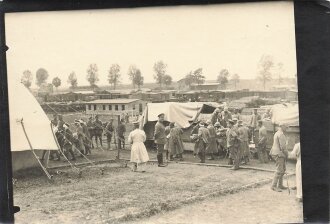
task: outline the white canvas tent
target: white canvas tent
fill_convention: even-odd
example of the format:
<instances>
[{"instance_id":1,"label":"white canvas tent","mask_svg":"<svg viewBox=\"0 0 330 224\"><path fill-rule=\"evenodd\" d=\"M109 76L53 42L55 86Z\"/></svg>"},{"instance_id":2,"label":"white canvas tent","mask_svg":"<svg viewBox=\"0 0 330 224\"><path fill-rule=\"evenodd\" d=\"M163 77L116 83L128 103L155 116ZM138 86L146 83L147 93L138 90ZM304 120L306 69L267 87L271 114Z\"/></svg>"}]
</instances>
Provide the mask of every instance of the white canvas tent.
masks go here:
<instances>
[{"instance_id":1,"label":"white canvas tent","mask_svg":"<svg viewBox=\"0 0 330 224\"><path fill-rule=\"evenodd\" d=\"M58 150L58 147L51 129L51 123L44 111L42 109L38 102L32 94L24 85L9 78L8 83L9 108L10 126L10 133L12 157L13 172L19 170L37 166L39 166L37 159L34 156L31 150L28 140L28 138L37 155L41 154L41 150ZM23 122L26 134L24 132L21 121Z\"/></svg>"}]
</instances>

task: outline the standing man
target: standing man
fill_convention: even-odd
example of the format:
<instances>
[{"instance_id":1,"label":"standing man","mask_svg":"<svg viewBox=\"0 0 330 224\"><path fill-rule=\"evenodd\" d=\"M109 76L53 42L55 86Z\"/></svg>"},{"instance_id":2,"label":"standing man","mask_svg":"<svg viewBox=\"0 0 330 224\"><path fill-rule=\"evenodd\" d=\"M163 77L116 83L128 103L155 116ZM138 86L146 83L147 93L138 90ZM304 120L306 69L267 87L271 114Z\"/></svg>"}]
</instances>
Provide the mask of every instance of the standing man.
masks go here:
<instances>
[{"instance_id":1,"label":"standing man","mask_svg":"<svg viewBox=\"0 0 330 224\"><path fill-rule=\"evenodd\" d=\"M259 133L259 137L257 145L258 158L259 158L260 163L267 163L268 161L268 155L266 149L267 135L267 131L264 125L262 120L260 120L258 121Z\"/></svg>"},{"instance_id":2,"label":"standing man","mask_svg":"<svg viewBox=\"0 0 330 224\"><path fill-rule=\"evenodd\" d=\"M169 140L170 146L170 155L173 159L173 157L175 153L175 157L179 159L181 161L183 161L183 156L182 156L184 149L182 140L182 136L183 132L181 128L179 128L174 122L173 124L173 128L171 128L170 133L170 142Z\"/></svg>"},{"instance_id":3,"label":"standing man","mask_svg":"<svg viewBox=\"0 0 330 224\"><path fill-rule=\"evenodd\" d=\"M102 137L103 130L102 121L99 120L99 116L97 115L96 114L94 123L95 131L95 138L97 148L98 146L98 139L99 139L101 147L103 148Z\"/></svg>"},{"instance_id":4,"label":"standing man","mask_svg":"<svg viewBox=\"0 0 330 224\"><path fill-rule=\"evenodd\" d=\"M233 121L235 119L240 120L241 118L240 114L238 110L239 109L234 109L234 114L233 112L232 117Z\"/></svg>"},{"instance_id":5,"label":"standing man","mask_svg":"<svg viewBox=\"0 0 330 224\"><path fill-rule=\"evenodd\" d=\"M301 165L301 155L300 142L296 143L292 151L289 153L289 157L292 158L296 158L297 162L296 163L296 199L300 202L302 202L302 182Z\"/></svg>"},{"instance_id":6,"label":"standing man","mask_svg":"<svg viewBox=\"0 0 330 224\"><path fill-rule=\"evenodd\" d=\"M209 119L206 123L207 127L208 130L210 135L209 138L209 142L206 150L210 157L207 159L211 160L215 160L214 155L219 152L218 151L216 141L216 133L215 129L210 120Z\"/></svg>"},{"instance_id":7,"label":"standing man","mask_svg":"<svg viewBox=\"0 0 330 224\"><path fill-rule=\"evenodd\" d=\"M229 169L235 170L239 169L240 157L240 152L239 154L240 148L239 150L240 145L239 143L238 134L235 128L234 127L234 122L231 120L229 120L228 123L228 129L226 134L227 140L227 147L229 151L229 165L232 165L233 163L233 167Z\"/></svg>"},{"instance_id":8,"label":"standing man","mask_svg":"<svg viewBox=\"0 0 330 224\"><path fill-rule=\"evenodd\" d=\"M79 143L79 151L85 155L87 155L87 154L84 144L84 135L82 126L81 126L79 121L77 120L75 120L74 125L75 123L76 132Z\"/></svg>"},{"instance_id":9,"label":"standing man","mask_svg":"<svg viewBox=\"0 0 330 224\"><path fill-rule=\"evenodd\" d=\"M167 166L163 163L163 156L164 146L166 143L166 138L164 120L165 115L166 114L162 113L158 115L158 121L155 126L154 136L155 142L157 145L157 153L158 167L163 167Z\"/></svg>"},{"instance_id":10,"label":"standing man","mask_svg":"<svg viewBox=\"0 0 330 224\"><path fill-rule=\"evenodd\" d=\"M172 128L174 128L174 123L171 122L168 126L165 127L166 143L164 147L164 151L166 152L166 161L171 160L169 161L173 161L173 156L172 154L170 155L170 143L171 139L170 133ZM169 154L170 156L170 158L169 160Z\"/></svg>"},{"instance_id":11,"label":"standing man","mask_svg":"<svg viewBox=\"0 0 330 224\"><path fill-rule=\"evenodd\" d=\"M287 126L283 123L281 123L279 128L277 132L276 132L274 136L274 140L272 148L270 152L270 154L275 161L276 165L276 170L274 176L274 177L271 188L274 191L281 192L281 188L283 190L287 189L287 188L283 186L283 177L285 173L286 169L286 160L288 155L287 146L287 139L284 133L286 132L287 128Z\"/></svg>"},{"instance_id":12,"label":"standing man","mask_svg":"<svg viewBox=\"0 0 330 224\"><path fill-rule=\"evenodd\" d=\"M205 127L205 123L204 122L200 122L199 126L201 127L198 130L198 155L200 159L200 163L205 163L205 155L207 147L209 143L210 135L209 130Z\"/></svg>"},{"instance_id":13,"label":"standing man","mask_svg":"<svg viewBox=\"0 0 330 224\"><path fill-rule=\"evenodd\" d=\"M86 155L89 154L91 154L91 149L90 151L91 146L90 142L91 142L89 134L88 128L86 124L83 119L80 119L79 121L81 126L83 130L84 148L85 146Z\"/></svg>"},{"instance_id":14,"label":"standing man","mask_svg":"<svg viewBox=\"0 0 330 224\"><path fill-rule=\"evenodd\" d=\"M240 143L240 152L241 158L247 165L249 162L250 155L249 144L249 130L245 125L244 127L243 122L244 121L240 120L238 122L238 131Z\"/></svg>"},{"instance_id":15,"label":"standing man","mask_svg":"<svg viewBox=\"0 0 330 224\"><path fill-rule=\"evenodd\" d=\"M124 119L122 118L119 122L117 129L117 135L118 145L118 149L125 149L125 136L126 128L124 123Z\"/></svg>"},{"instance_id":16,"label":"standing man","mask_svg":"<svg viewBox=\"0 0 330 224\"><path fill-rule=\"evenodd\" d=\"M226 149L226 129L218 122L216 122L214 126L216 131L216 136L218 147L218 153L219 155L224 157L225 155Z\"/></svg>"},{"instance_id":17,"label":"standing man","mask_svg":"<svg viewBox=\"0 0 330 224\"><path fill-rule=\"evenodd\" d=\"M261 118L259 114L257 112L257 108L254 108L253 111L253 113L251 117L250 124L251 129L252 133L252 141L255 142L255 132L257 128L258 124L258 120L261 120Z\"/></svg>"},{"instance_id":18,"label":"standing man","mask_svg":"<svg viewBox=\"0 0 330 224\"><path fill-rule=\"evenodd\" d=\"M58 131L64 131L64 127L62 126L66 123L63 121L63 116L62 115L58 115L58 119L57 126Z\"/></svg>"},{"instance_id":19,"label":"standing man","mask_svg":"<svg viewBox=\"0 0 330 224\"><path fill-rule=\"evenodd\" d=\"M90 144L91 148L94 148L93 141L92 137L93 139L94 126L93 122L92 117L89 117L88 121L86 125L87 125L87 129L89 134L88 137L89 135Z\"/></svg>"},{"instance_id":20,"label":"standing man","mask_svg":"<svg viewBox=\"0 0 330 224\"><path fill-rule=\"evenodd\" d=\"M198 131L200 127L198 123L198 121L194 121L193 124L195 125L192 130L191 133L190 139L195 143L194 146L194 153L193 151L194 157L198 154L198 146L199 148L198 143L199 145L198 138Z\"/></svg>"},{"instance_id":21,"label":"standing man","mask_svg":"<svg viewBox=\"0 0 330 224\"><path fill-rule=\"evenodd\" d=\"M219 121L220 117L220 109L218 108L216 109L215 109L211 116L211 122L213 125L217 122Z\"/></svg>"},{"instance_id":22,"label":"standing man","mask_svg":"<svg viewBox=\"0 0 330 224\"><path fill-rule=\"evenodd\" d=\"M111 141L114 129L113 124L113 118L111 118L109 122L107 124L105 130L106 131L107 143L108 147L107 148L109 151L111 148Z\"/></svg>"},{"instance_id":23,"label":"standing man","mask_svg":"<svg viewBox=\"0 0 330 224\"><path fill-rule=\"evenodd\" d=\"M231 114L228 110L228 109L227 105L225 108L224 106L224 111L222 111L221 116L221 122L220 120L221 125L225 127L226 129L228 121L232 119L232 115Z\"/></svg>"}]
</instances>

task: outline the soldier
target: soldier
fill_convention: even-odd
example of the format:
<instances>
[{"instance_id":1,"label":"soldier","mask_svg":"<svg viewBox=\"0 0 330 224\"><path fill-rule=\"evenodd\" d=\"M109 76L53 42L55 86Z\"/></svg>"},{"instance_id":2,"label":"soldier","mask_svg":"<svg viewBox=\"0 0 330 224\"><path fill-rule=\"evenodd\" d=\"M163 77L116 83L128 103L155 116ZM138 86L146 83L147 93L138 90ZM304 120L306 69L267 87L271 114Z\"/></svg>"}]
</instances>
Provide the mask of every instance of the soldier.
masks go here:
<instances>
[{"instance_id":1,"label":"soldier","mask_svg":"<svg viewBox=\"0 0 330 224\"><path fill-rule=\"evenodd\" d=\"M172 158L173 159L174 154L175 156L175 158L177 158L181 161L183 161L183 156L182 156L184 149L182 140L182 136L183 132L182 129L175 125L175 123L173 123L173 127L170 131L170 136L169 147L171 151L170 150L170 155Z\"/></svg>"},{"instance_id":2,"label":"soldier","mask_svg":"<svg viewBox=\"0 0 330 224\"><path fill-rule=\"evenodd\" d=\"M87 154L84 144L84 135L82 126L81 126L79 121L77 120L75 120L74 125L75 123L77 137L79 142L79 151L84 154L86 155Z\"/></svg>"},{"instance_id":3,"label":"soldier","mask_svg":"<svg viewBox=\"0 0 330 224\"><path fill-rule=\"evenodd\" d=\"M241 160L242 158L246 165L247 164L249 163L250 152L249 149L249 130L247 127L243 125L243 121L241 120L239 120L238 123L238 132L240 143L240 148Z\"/></svg>"},{"instance_id":4,"label":"soldier","mask_svg":"<svg viewBox=\"0 0 330 224\"><path fill-rule=\"evenodd\" d=\"M163 163L163 156L164 146L166 143L166 136L165 132L164 119L165 115L166 114L162 113L158 115L158 121L155 126L154 136L155 142L157 145L157 153L158 167L163 167L167 166Z\"/></svg>"},{"instance_id":5,"label":"soldier","mask_svg":"<svg viewBox=\"0 0 330 224\"><path fill-rule=\"evenodd\" d=\"M262 120L260 120L258 121L259 133L259 137L257 145L258 158L261 164L262 163L267 163L268 161L268 157L266 149L267 136L267 132Z\"/></svg>"},{"instance_id":6,"label":"soldier","mask_svg":"<svg viewBox=\"0 0 330 224\"><path fill-rule=\"evenodd\" d=\"M270 120L271 118L271 110L268 108L264 114L263 113L262 120Z\"/></svg>"},{"instance_id":7,"label":"soldier","mask_svg":"<svg viewBox=\"0 0 330 224\"><path fill-rule=\"evenodd\" d=\"M99 120L99 116L97 115L96 114L94 124L94 128L95 134L94 132L96 144L97 148L98 146L98 139L99 139L101 147L103 147L102 138L103 129L103 125L102 121Z\"/></svg>"},{"instance_id":8,"label":"soldier","mask_svg":"<svg viewBox=\"0 0 330 224\"><path fill-rule=\"evenodd\" d=\"M57 127L58 123L58 118L57 114L53 114L53 120L52 118L51 122L54 127Z\"/></svg>"},{"instance_id":9,"label":"soldier","mask_svg":"<svg viewBox=\"0 0 330 224\"><path fill-rule=\"evenodd\" d=\"M232 115L232 119L236 119L235 118L238 120L242 119L241 118L241 116L238 110L239 109L234 109L234 113Z\"/></svg>"},{"instance_id":10,"label":"soldier","mask_svg":"<svg viewBox=\"0 0 330 224\"><path fill-rule=\"evenodd\" d=\"M89 133L89 137L91 148L94 148L92 137L93 137L94 127L95 129L93 122L92 117L89 117L89 119L86 125Z\"/></svg>"},{"instance_id":11,"label":"soldier","mask_svg":"<svg viewBox=\"0 0 330 224\"><path fill-rule=\"evenodd\" d=\"M218 152L216 142L216 133L215 129L210 120L209 120L206 122L207 128L209 131L210 136L209 138L209 142L206 150L210 157L209 156L208 160L215 160L214 155Z\"/></svg>"},{"instance_id":12,"label":"soldier","mask_svg":"<svg viewBox=\"0 0 330 224\"><path fill-rule=\"evenodd\" d=\"M228 110L228 107L224 107L224 111L222 111L221 116L221 120L220 122L222 126L226 128L227 126L228 121L232 119L232 115L231 114Z\"/></svg>"},{"instance_id":13,"label":"soldier","mask_svg":"<svg viewBox=\"0 0 330 224\"><path fill-rule=\"evenodd\" d=\"M252 139L251 139L254 143L255 141L255 132L257 128L258 122L258 120L261 120L261 118L259 114L257 112L257 108L254 108L253 111L253 113L251 117L250 124L251 129L252 133Z\"/></svg>"},{"instance_id":14,"label":"soldier","mask_svg":"<svg viewBox=\"0 0 330 224\"><path fill-rule=\"evenodd\" d=\"M198 131L200 127L198 123L198 121L194 121L193 124L195 125L192 130L191 133L190 139L195 143L194 146L194 151L193 153L195 157L198 153Z\"/></svg>"},{"instance_id":15,"label":"soldier","mask_svg":"<svg viewBox=\"0 0 330 224\"><path fill-rule=\"evenodd\" d=\"M228 129L226 134L227 140L227 147L229 151L230 155L229 156L229 165L232 165L233 163L233 167L229 169L231 169L235 170L239 169L240 157L240 152L239 154L240 148L239 150L240 145L239 143L238 134L235 128L234 127L234 122L231 120L229 120L228 123Z\"/></svg>"},{"instance_id":16,"label":"soldier","mask_svg":"<svg viewBox=\"0 0 330 224\"><path fill-rule=\"evenodd\" d=\"M221 113L220 114L220 109L218 108L216 109L215 109L211 116L211 122L213 125L217 122L219 122Z\"/></svg>"},{"instance_id":17,"label":"soldier","mask_svg":"<svg viewBox=\"0 0 330 224\"><path fill-rule=\"evenodd\" d=\"M83 119L80 119L79 122L83 130L83 140L86 153L87 154L91 154L91 149L90 151L91 145L91 140L87 125L86 124Z\"/></svg>"},{"instance_id":18,"label":"soldier","mask_svg":"<svg viewBox=\"0 0 330 224\"><path fill-rule=\"evenodd\" d=\"M226 148L226 129L222 126L221 126L220 122L216 122L214 126L215 128L216 133L216 137L218 148L218 152L220 156L225 156Z\"/></svg>"},{"instance_id":19,"label":"soldier","mask_svg":"<svg viewBox=\"0 0 330 224\"><path fill-rule=\"evenodd\" d=\"M107 124L105 128L105 132L106 132L105 134L107 138L107 145L108 145L107 149L110 150L111 148L111 141L114 129L113 124L113 119L111 118L109 122Z\"/></svg>"},{"instance_id":20,"label":"soldier","mask_svg":"<svg viewBox=\"0 0 330 224\"><path fill-rule=\"evenodd\" d=\"M125 137L126 127L124 123L124 119L121 119L119 122L117 129L117 135L118 145L118 149L125 149Z\"/></svg>"},{"instance_id":21,"label":"soldier","mask_svg":"<svg viewBox=\"0 0 330 224\"><path fill-rule=\"evenodd\" d=\"M174 161L173 160L173 155L170 155L170 159L168 158L170 153L170 138L171 140L170 133L171 129L174 127L174 123L172 122L171 121L170 125L169 125L165 127L166 143L164 146L164 151L166 151L166 160Z\"/></svg>"},{"instance_id":22,"label":"soldier","mask_svg":"<svg viewBox=\"0 0 330 224\"><path fill-rule=\"evenodd\" d=\"M205 127L205 123L204 122L200 122L199 126L201 127L198 130L198 155L200 159L200 163L205 163L205 155L207 146L209 143L210 135L209 130Z\"/></svg>"},{"instance_id":23,"label":"soldier","mask_svg":"<svg viewBox=\"0 0 330 224\"><path fill-rule=\"evenodd\" d=\"M72 162L73 161L76 160L75 156L72 149L73 142L74 144L73 134L70 130L68 126L68 125L65 124L64 127L64 132L62 133L63 135L62 137L63 141L61 145L63 150L66 155L67 158L68 153L70 153Z\"/></svg>"},{"instance_id":24,"label":"soldier","mask_svg":"<svg viewBox=\"0 0 330 224\"><path fill-rule=\"evenodd\" d=\"M283 190L287 189L287 188L283 186L283 177L285 173L286 169L286 160L288 156L287 145L287 139L284 133L286 132L287 128L287 126L283 123L281 123L279 128L277 132L276 132L274 136L273 145L271 150L270 153L276 164L276 169L271 187L273 191L281 192L281 188Z\"/></svg>"},{"instance_id":25,"label":"soldier","mask_svg":"<svg viewBox=\"0 0 330 224\"><path fill-rule=\"evenodd\" d=\"M57 130L61 131L65 130L64 129L63 125L66 123L63 121L63 116L62 115L58 115Z\"/></svg>"}]
</instances>

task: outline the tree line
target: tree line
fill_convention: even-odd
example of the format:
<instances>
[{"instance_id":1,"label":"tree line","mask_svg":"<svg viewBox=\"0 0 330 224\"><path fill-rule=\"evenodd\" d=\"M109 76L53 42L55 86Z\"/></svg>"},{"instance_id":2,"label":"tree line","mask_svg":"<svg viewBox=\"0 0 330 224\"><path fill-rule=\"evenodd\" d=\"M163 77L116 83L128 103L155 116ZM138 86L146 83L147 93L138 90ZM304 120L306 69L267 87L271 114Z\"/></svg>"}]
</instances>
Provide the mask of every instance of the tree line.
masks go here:
<instances>
[{"instance_id":1,"label":"tree line","mask_svg":"<svg viewBox=\"0 0 330 224\"><path fill-rule=\"evenodd\" d=\"M284 70L283 67L283 63L278 63L275 65L273 58L269 55L263 55L260 60L258 66L258 73L256 78L261 81L265 90L266 85L272 78L273 73L272 71L275 66L277 68L276 73L278 79L278 83L282 85L283 79L282 74ZM167 65L161 60L154 63L153 67L154 73L153 77L155 81L161 90L163 86L169 87L172 83L172 76L167 73ZM51 83L47 83L49 75L47 70L43 68L39 68L36 72L36 85L40 87L43 86L53 86L57 89L62 83L61 79L57 76L53 78ZM240 77L237 73L231 74L229 73L228 69L221 69L217 77L217 81L220 85L222 89L226 89L228 83L230 78L236 89L237 85L240 81ZM203 68L198 68L189 72L184 76L184 84L190 87L194 84L201 85L205 82L205 77L203 74ZM134 65L130 65L127 72L130 81L134 90L136 87L140 90L144 83L144 78L140 69ZM116 89L121 82L121 67L117 64L113 64L109 67L107 78L108 82L113 89ZM96 88L99 80L99 74L97 65L95 63L89 65L86 71L86 79L92 88ZM30 88L33 80L33 76L31 70L24 70L21 81L26 87ZM70 89L75 89L78 85L78 80L74 71L68 75L67 83L70 85Z\"/></svg>"}]
</instances>

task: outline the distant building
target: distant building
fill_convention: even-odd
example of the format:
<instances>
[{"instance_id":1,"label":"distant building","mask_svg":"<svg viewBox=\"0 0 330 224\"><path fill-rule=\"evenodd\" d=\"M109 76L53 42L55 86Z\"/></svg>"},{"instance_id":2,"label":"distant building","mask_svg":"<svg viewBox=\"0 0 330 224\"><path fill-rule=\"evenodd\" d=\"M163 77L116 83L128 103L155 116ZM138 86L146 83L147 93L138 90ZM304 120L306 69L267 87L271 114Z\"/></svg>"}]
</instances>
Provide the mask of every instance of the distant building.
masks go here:
<instances>
[{"instance_id":1,"label":"distant building","mask_svg":"<svg viewBox=\"0 0 330 224\"><path fill-rule=\"evenodd\" d=\"M191 86L191 90L218 90L220 86L220 83L204 83L202 84L192 84Z\"/></svg>"},{"instance_id":2,"label":"distant building","mask_svg":"<svg viewBox=\"0 0 330 224\"><path fill-rule=\"evenodd\" d=\"M86 114L91 115L99 114L100 115L109 115L113 116L118 115L122 115L123 113L127 113L132 116L135 116L141 114L146 106L146 102L143 101L138 99L100 99L98 100L91 101L85 103L86 109Z\"/></svg>"}]
</instances>

